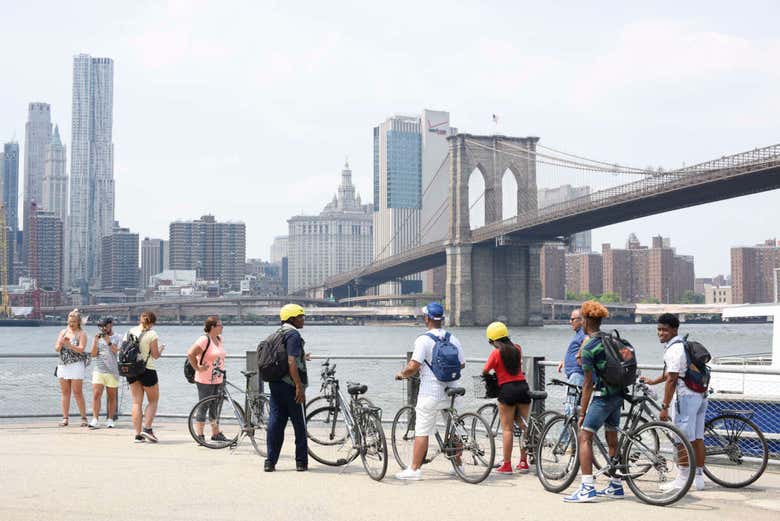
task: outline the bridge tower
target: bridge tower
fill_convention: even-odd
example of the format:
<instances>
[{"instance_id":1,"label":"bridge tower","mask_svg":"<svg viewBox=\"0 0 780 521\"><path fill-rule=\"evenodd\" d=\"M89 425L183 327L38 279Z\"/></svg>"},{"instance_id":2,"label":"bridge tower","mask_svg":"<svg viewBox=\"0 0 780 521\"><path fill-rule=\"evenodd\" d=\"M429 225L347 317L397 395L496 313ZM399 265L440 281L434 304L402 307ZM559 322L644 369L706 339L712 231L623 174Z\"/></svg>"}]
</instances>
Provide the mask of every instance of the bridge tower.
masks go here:
<instances>
[{"instance_id":1,"label":"bridge tower","mask_svg":"<svg viewBox=\"0 0 780 521\"><path fill-rule=\"evenodd\" d=\"M446 300L450 324L458 326L485 325L495 320L503 320L512 325L521 326L542 325L540 266L540 244L516 239L510 236L501 236L489 243L474 243L470 229L468 184L470 176L481 174L485 183L484 202L486 227L502 221L502 180L507 169L514 175L517 186L517 215L537 209L536 156L537 137L477 136L466 134L457 134L448 138L450 150L450 216L448 240L446 251Z\"/></svg>"}]
</instances>

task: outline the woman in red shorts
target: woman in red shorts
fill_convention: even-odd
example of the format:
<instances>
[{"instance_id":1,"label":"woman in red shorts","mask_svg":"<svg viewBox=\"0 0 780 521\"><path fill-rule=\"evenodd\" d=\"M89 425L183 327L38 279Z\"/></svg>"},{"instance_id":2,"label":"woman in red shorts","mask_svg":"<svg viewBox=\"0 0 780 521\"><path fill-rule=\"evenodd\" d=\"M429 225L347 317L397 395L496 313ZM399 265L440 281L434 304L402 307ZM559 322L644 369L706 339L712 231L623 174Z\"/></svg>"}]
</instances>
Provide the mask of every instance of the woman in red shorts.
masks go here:
<instances>
[{"instance_id":1,"label":"woman in red shorts","mask_svg":"<svg viewBox=\"0 0 780 521\"><path fill-rule=\"evenodd\" d=\"M489 342L493 348L483 369L483 375L488 375L491 370L495 373L499 387L498 402L499 417L502 429L503 465L495 471L504 474L512 474L511 458L513 446L513 426L516 420L520 426L524 425L519 420L521 416L527 419L531 402L530 391L521 367L522 353L521 347L510 340L507 326L500 322L493 322L487 328L486 334ZM527 456L521 445L521 459L515 468L521 472L528 472Z\"/></svg>"}]
</instances>

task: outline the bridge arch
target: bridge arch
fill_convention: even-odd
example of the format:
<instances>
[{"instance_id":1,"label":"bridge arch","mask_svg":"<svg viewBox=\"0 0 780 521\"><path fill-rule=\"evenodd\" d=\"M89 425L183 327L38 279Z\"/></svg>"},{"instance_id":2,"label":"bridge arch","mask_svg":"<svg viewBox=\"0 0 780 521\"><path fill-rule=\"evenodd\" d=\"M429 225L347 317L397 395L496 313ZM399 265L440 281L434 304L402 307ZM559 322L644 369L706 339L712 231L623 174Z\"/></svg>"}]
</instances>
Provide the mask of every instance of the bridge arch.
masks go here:
<instances>
[{"instance_id":1,"label":"bridge arch","mask_svg":"<svg viewBox=\"0 0 780 521\"><path fill-rule=\"evenodd\" d=\"M479 228L485 225L487 217L485 200L486 180L481 165L477 164L468 177L468 182L467 186L468 194L468 213L469 229L472 230Z\"/></svg>"},{"instance_id":2,"label":"bridge arch","mask_svg":"<svg viewBox=\"0 0 780 521\"><path fill-rule=\"evenodd\" d=\"M505 170L501 180L502 204L502 213L501 218L504 220L517 216L520 205L520 196L518 177L517 173L510 167Z\"/></svg>"}]
</instances>

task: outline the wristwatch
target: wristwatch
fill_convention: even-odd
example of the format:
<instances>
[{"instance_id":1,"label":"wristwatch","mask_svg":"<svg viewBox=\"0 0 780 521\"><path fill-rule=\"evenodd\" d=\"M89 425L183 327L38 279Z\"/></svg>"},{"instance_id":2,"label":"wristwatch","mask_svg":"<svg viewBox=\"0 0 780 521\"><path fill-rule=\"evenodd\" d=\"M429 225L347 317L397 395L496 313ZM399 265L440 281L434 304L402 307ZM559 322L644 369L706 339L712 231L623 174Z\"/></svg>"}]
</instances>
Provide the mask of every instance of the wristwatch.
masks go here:
<instances>
[{"instance_id":1,"label":"wristwatch","mask_svg":"<svg viewBox=\"0 0 780 521\"><path fill-rule=\"evenodd\" d=\"M661 409L663 410L664 409L668 409L670 405L671 404L665 403L660 404L662 405Z\"/></svg>"}]
</instances>

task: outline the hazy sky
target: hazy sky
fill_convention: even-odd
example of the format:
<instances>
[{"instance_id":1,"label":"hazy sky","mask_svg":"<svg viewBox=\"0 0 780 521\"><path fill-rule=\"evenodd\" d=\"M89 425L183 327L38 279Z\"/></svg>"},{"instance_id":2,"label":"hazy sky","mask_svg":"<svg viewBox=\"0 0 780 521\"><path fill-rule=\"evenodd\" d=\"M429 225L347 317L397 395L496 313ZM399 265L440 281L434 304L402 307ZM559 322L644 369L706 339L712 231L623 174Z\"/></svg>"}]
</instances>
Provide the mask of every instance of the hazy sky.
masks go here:
<instances>
[{"instance_id":1,"label":"hazy sky","mask_svg":"<svg viewBox=\"0 0 780 521\"><path fill-rule=\"evenodd\" d=\"M778 2L659 2L632 8L625 2L504 2L334 2L53 2L0 0L0 138L23 141L27 103L48 101L67 147L69 171L72 55L82 52L115 59L114 128L117 220L142 236L167 238L169 221L212 213L220 220L244 220L247 225L247 256L267 258L272 237L287 233L286 219L296 212L317 213L336 190L344 157L349 156L355 183L366 202L372 198L372 126L393 113L418 113L423 107L450 111L452 124L469 133L492 133L491 114L499 114L501 134L540 136L543 144L580 155L643 167L649 165L675 167L780 142L780 38L777 34ZM695 255L697 277L730 271L729 247L757 243L778 234L780 192L770 192L597 229L592 236L596 250L603 241L622 246L632 230L645 244L656 234L670 236L679 253Z\"/></svg>"}]
</instances>

